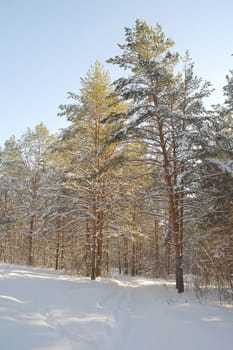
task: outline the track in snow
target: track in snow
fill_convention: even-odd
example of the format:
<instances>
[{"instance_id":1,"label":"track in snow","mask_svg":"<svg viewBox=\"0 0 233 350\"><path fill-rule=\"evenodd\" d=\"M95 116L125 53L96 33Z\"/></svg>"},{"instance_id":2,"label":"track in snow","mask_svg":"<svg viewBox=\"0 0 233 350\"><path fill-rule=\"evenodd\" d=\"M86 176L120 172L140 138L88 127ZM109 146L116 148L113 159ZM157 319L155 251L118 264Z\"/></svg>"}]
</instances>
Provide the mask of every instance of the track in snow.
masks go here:
<instances>
[{"instance_id":1,"label":"track in snow","mask_svg":"<svg viewBox=\"0 0 233 350\"><path fill-rule=\"evenodd\" d=\"M210 305L202 305L197 302L190 303L191 296L187 294L177 295L174 286L165 285L163 281L157 282L140 278L91 281L70 276L59 272L6 265L0 265L0 349L7 350L127 350L132 349L139 350L171 350L208 350L230 349L233 342L233 314L232 310Z\"/></svg>"}]
</instances>

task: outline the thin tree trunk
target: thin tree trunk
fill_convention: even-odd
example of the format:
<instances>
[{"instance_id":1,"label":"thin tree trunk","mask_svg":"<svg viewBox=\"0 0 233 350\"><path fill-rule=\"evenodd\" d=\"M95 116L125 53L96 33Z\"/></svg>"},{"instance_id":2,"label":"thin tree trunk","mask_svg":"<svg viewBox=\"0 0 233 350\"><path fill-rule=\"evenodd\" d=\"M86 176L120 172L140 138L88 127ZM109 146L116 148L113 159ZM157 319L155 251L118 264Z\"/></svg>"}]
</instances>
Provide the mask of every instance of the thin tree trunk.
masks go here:
<instances>
[{"instance_id":1,"label":"thin tree trunk","mask_svg":"<svg viewBox=\"0 0 233 350\"><path fill-rule=\"evenodd\" d=\"M29 266L32 266L33 264L33 238L34 228L35 218L33 215L32 218L30 220L29 238L29 249L28 262Z\"/></svg>"},{"instance_id":2,"label":"thin tree trunk","mask_svg":"<svg viewBox=\"0 0 233 350\"><path fill-rule=\"evenodd\" d=\"M128 275L129 271L129 253L128 242L128 238L126 237L124 237L124 273Z\"/></svg>"},{"instance_id":3,"label":"thin tree trunk","mask_svg":"<svg viewBox=\"0 0 233 350\"><path fill-rule=\"evenodd\" d=\"M103 219L104 215L102 209L98 216L97 225L98 229L97 242L97 263L96 272L96 276L99 277L102 275L102 269L103 251Z\"/></svg>"},{"instance_id":4,"label":"thin tree trunk","mask_svg":"<svg viewBox=\"0 0 233 350\"><path fill-rule=\"evenodd\" d=\"M93 221L93 228L92 239L91 256L91 280L95 280L96 278L96 241L97 235L96 214L96 210L95 207L93 211L95 219Z\"/></svg>"},{"instance_id":5,"label":"thin tree trunk","mask_svg":"<svg viewBox=\"0 0 233 350\"><path fill-rule=\"evenodd\" d=\"M61 228L60 237L60 269L64 269L64 264L65 248L65 231L64 227ZM63 223L62 224L63 226Z\"/></svg>"},{"instance_id":6,"label":"thin tree trunk","mask_svg":"<svg viewBox=\"0 0 233 350\"><path fill-rule=\"evenodd\" d=\"M156 277L160 276L159 275L160 266L158 265L160 265L159 252L160 254L159 247L159 227L158 222L156 219L155 221L154 233L155 249L155 263Z\"/></svg>"},{"instance_id":7,"label":"thin tree trunk","mask_svg":"<svg viewBox=\"0 0 233 350\"><path fill-rule=\"evenodd\" d=\"M171 266L171 261L170 263L171 257L171 252L169 241L166 241L166 245L165 247L166 251L165 255L166 253L166 272L167 276L169 276L171 271L170 268L171 270L170 264Z\"/></svg>"},{"instance_id":8,"label":"thin tree trunk","mask_svg":"<svg viewBox=\"0 0 233 350\"><path fill-rule=\"evenodd\" d=\"M91 248L90 235L90 231L89 222L87 218L86 225L86 234L85 251L85 262L86 276L89 277L90 275L90 270L91 264L90 265L91 256L90 258Z\"/></svg>"},{"instance_id":9,"label":"thin tree trunk","mask_svg":"<svg viewBox=\"0 0 233 350\"><path fill-rule=\"evenodd\" d=\"M106 241L105 255L105 259L106 269L107 275L109 272L109 237L107 237L105 241Z\"/></svg>"},{"instance_id":10,"label":"thin tree trunk","mask_svg":"<svg viewBox=\"0 0 233 350\"><path fill-rule=\"evenodd\" d=\"M60 238L59 231L57 231L56 236L56 247L55 262L55 270L58 270L59 264L59 259L60 243Z\"/></svg>"},{"instance_id":11,"label":"thin tree trunk","mask_svg":"<svg viewBox=\"0 0 233 350\"><path fill-rule=\"evenodd\" d=\"M131 264L131 276L135 276L136 274L136 236L134 233L132 241L132 249Z\"/></svg>"},{"instance_id":12,"label":"thin tree trunk","mask_svg":"<svg viewBox=\"0 0 233 350\"><path fill-rule=\"evenodd\" d=\"M117 240L118 244L118 265L119 273L120 275L122 271L121 264L121 252L120 241L120 237L118 237L118 242Z\"/></svg>"}]
</instances>

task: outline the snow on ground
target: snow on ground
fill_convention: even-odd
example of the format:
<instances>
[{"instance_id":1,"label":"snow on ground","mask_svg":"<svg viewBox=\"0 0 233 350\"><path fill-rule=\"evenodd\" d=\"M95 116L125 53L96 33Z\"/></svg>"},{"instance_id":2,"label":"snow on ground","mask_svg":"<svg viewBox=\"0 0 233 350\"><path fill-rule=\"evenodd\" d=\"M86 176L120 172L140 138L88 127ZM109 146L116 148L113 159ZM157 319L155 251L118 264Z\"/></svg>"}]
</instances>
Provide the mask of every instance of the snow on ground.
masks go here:
<instances>
[{"instance_id":1,"label":"snow on ground","mask_svg":"<svg viewBox=\"0 0 233 350\"><path fill-rule=\"evenodd\" d=\"M13 266L2 264L0 268L0 350L7 350L140 350L208 350L231 349L233 342L233 310L213 305L201 304L191 296L190 291L178 296L173 285L164 284L164 281L156 281L140 278L126 278L104 279L93 281L50 270L33 269L28 267Z\"/></svg>"}]
</instances>

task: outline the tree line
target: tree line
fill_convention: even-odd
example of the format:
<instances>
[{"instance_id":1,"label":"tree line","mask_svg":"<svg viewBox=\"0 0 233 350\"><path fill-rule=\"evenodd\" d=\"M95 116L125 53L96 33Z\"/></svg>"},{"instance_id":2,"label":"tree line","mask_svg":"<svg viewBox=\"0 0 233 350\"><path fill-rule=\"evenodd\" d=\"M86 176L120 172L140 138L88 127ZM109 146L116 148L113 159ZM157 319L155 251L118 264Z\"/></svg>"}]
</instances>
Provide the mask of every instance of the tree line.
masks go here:
<instances>
[{"instance_id":1,"label":"tree line","mask_svg":"<svg viewBox=\"0 0 233 350\"><path fill-rule=\"evenodd\" d=\"M69 126L55 136L41 122L34 130L28 129L18 141L14 136L7 140L1 152L0 167L0 260L4 262L70 270L94 278L107 275L114 267L121 273L135 275L140 274L158 277L175 276L178 293L184 292L184 274L193 274L206 283L215 283L221 287L232 286L233 260L233 133L233 70L228 73L223 91L225 98L224 105L217 104L207 111L203 102L211 95L212 86L194 74L194 65L187 51L182 58L174 49L174 41L166 37L160 25L152 27L144 21L137 20L132 28L125 28L125 42L119 45L120 55L109 59L108 63L116 65L124 70L123 76L112 83L102 63L96 61L81 82L79 93L68 92L70 103L59 107L59 116L69 120Z\"/></svg>"}]
</instances>

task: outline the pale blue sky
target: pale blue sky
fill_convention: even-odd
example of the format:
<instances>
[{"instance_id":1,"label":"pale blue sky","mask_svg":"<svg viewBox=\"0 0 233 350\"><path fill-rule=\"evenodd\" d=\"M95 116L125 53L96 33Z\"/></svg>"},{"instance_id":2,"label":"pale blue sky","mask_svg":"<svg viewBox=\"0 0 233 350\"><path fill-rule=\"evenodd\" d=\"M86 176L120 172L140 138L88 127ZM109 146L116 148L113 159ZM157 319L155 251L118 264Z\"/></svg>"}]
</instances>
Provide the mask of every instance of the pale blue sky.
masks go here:
<instances>
[{"instance_id":1,"label":"pale blue sky","mask_svg":"<svg viewBox=\"0 0 233 350\"><path fill-rule=\"evenodd\" d=\"M42 120L52 133L66 125L65 119L57 117L58 105L66 102L67 91L79 92L80 77L84 77L90 67L97 59L102 62L118 53L117 43L124 43L124 27L130 27L134 25L136 18L146 20L151 26L157 22L161 24L166 35L172 38L176 43L176 50L182 54L188 49L195 63L195 71L197 75L212 82L216 90L211 99L211 103L221 102L222 87L225 83L225 76L233 65L233 0L93 0L0 0L0 37L1 53L0 76L0 120L1 124L0 145L13 134L18 138L28 127L32 128ZM117 78L120 73L115 67L105 64L113 79Z\"/></svg>"}]
</instances>

